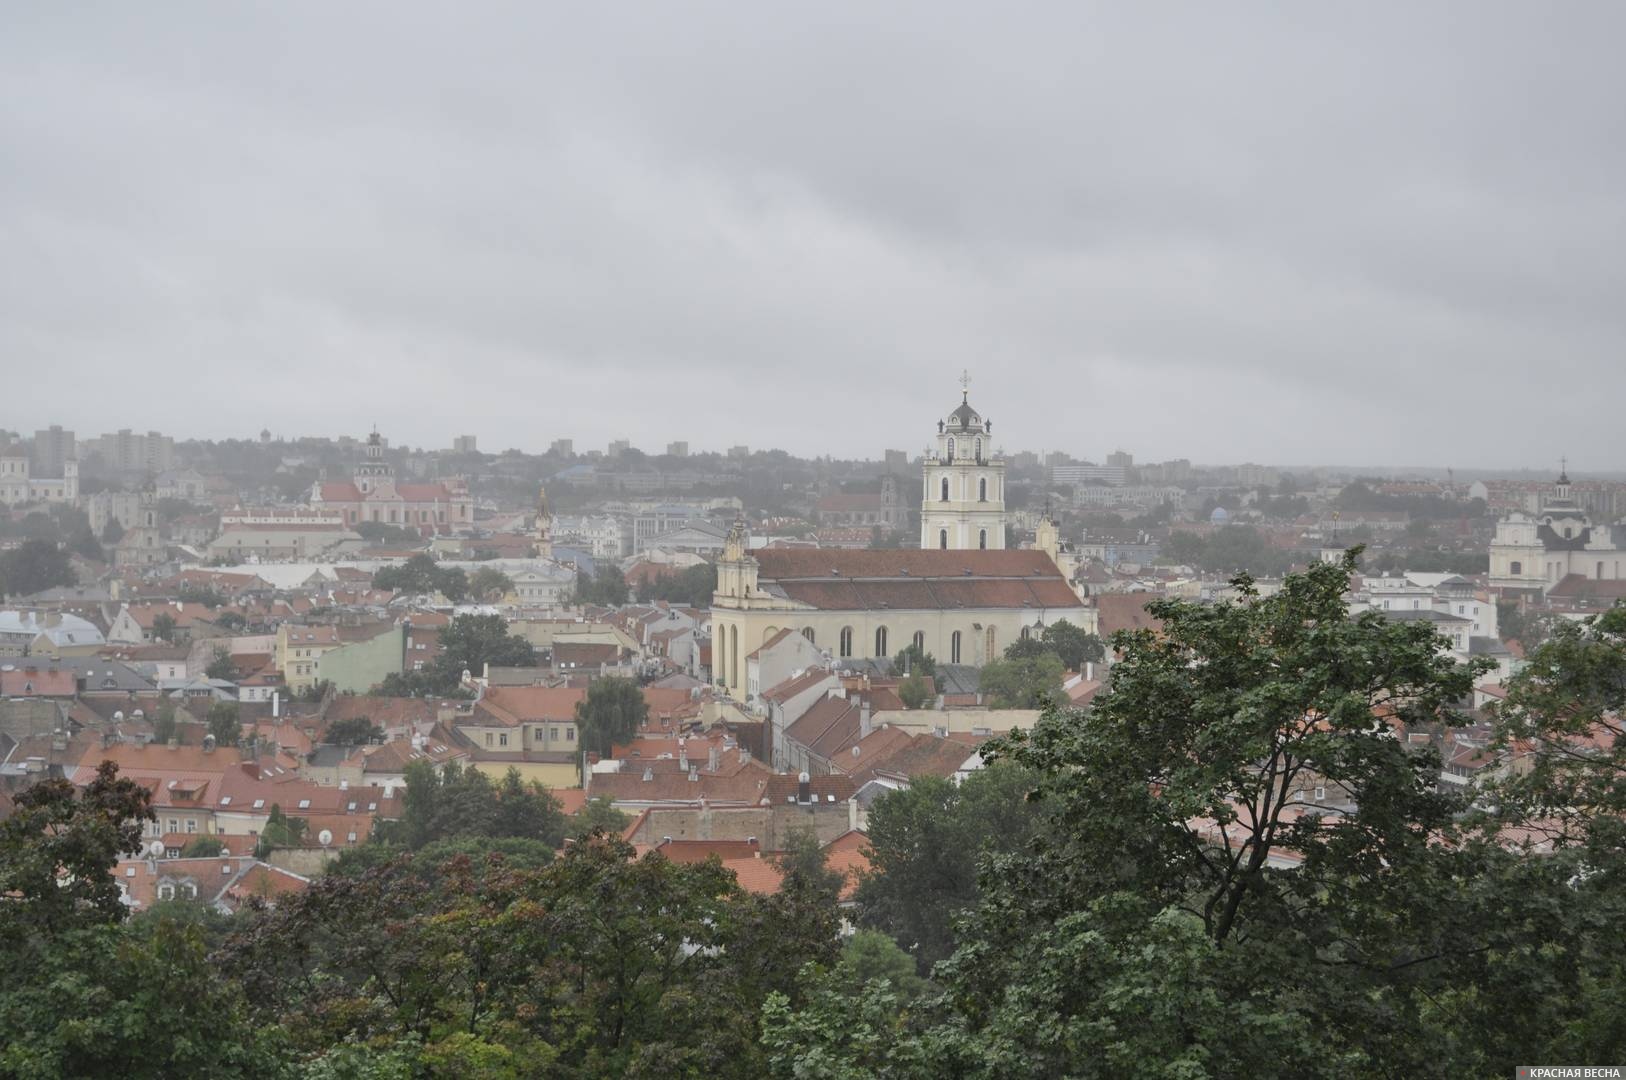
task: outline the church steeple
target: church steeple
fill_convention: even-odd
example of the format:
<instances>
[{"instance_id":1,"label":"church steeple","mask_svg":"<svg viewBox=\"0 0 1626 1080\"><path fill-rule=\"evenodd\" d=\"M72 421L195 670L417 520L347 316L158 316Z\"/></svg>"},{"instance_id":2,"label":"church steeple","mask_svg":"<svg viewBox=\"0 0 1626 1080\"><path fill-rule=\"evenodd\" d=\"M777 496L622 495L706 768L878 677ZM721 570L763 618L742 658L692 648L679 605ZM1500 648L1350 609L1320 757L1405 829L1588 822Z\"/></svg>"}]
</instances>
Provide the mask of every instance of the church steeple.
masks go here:
<instances>
[{"instance_id":1,"label":"church steeple","mask_svg":"<svg viewBox=\"0 0 1626 1080\"><path fill-rule=\"evenodd\" d=\"M962 401L938 425L935 449L928 448L924 456L924 482L921 547L941 549L1002 549L1005 545L1005 522L1003 492L1003 463L991 444L991 422L969 404L969 373L961 373Z\"/></svg>"},{"instance_id":2,"label":"church steeple","mask_svg":"<svg viewBox=\"0 0 1626 1080\"><path fill-rule=\"evenodd\" d=\"M553 518L546 496L545 487L539 487L538 504L534 530L536 548L540 558L549 559L553 556L551 533Z\"/></svg>"}]
</instances>

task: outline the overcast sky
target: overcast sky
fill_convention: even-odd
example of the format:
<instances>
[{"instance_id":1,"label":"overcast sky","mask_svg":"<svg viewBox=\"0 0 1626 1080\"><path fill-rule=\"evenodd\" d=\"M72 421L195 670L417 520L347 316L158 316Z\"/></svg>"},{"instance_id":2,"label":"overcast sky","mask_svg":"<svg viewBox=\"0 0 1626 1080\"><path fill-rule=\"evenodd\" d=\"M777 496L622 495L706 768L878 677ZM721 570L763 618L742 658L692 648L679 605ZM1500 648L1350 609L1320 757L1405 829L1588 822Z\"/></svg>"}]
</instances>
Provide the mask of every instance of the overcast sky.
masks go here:
<instances>
[{"instance_id":1,"label":"overcast sky","mask_svg":"<svg viewBox=\"0 0 1626 1080\"><path fill-rule=\"evenodd\" d=\"M957 399L961 368L1007 450L1058 448L1097 458L1120 446L1145 459L1543 467L1565 452L1580 471L1626 467L1626 77L1619 62L1626 7L1616 3L1313 4L701 4L264 3L59 4L3 0L0 25L0 428L157 429L182 437L363 433L374 421L394 442L443 447L467 431L488 451L573 437L581 450L621 436L648 450L684 438L697 450L738 444L844 457L920 448Z\"/></svg>"}]
</instances>

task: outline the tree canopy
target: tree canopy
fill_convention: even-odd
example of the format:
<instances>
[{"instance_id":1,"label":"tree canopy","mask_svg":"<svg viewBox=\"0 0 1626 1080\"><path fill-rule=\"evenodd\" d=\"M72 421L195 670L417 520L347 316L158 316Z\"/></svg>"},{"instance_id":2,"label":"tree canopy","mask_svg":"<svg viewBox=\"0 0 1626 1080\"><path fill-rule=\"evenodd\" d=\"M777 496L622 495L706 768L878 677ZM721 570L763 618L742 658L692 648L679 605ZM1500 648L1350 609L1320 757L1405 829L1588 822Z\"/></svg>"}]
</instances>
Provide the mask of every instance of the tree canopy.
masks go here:
<instances>
[{"instance_id":1,"label":"tree canopy","mask_svg":"<svg viewBox=\"0 0 1626 1080\"><path fill-rule=\"evenodd\" d=\"M647 720L648 706L641 689L630 679L611 676L594 679L589 685L585 698L576 705L576 715L580 744L583 750L607 756L614 744L627 742Z\"/></svg>"}]
</instances>

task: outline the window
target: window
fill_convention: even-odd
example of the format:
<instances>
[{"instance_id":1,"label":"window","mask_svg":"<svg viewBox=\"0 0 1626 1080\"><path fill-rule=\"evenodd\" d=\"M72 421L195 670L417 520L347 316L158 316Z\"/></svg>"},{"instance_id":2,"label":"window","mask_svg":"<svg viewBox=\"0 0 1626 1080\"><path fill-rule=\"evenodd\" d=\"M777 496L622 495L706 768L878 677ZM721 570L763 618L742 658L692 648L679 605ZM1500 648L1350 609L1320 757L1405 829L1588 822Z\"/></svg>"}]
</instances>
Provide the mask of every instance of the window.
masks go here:
<instances>
[{"instance_id":1,"label":"window","mask_svg":"<svg viewBox=\"0 0 1626 1080\"><path fill-rule=\"evenodd\" d=\"M950 652L951 656L950 662L954 664L961 664L962 635L960 631L954 631L951 637L951 648Z\"/></svg>"},{"instance_id":2,"label":"window","mask_svg":"<svg viewBox=\"0 0 1626 1080\"><path fill-rule=\"evenodd\" d=\"M197 885L192 882L188 882L183 887L185 894L188 899L196 899L198 894Z\"/></svg>"},{"instance_id":3,"label":"window","mask_svg":"<svg viewBox=\"0 0 1626 1080\"><path fill-rule=\"evenodd\" d=\"M486 746L489 747L493 746L494 742L494 737L492 732L486 732L484 737Z\"/></svg>"},{"instance_id":4,"label":"window","mask_svg":"<svg viewBox=\"0 0 1626 1080\"><path fill-rule=\"evenodd\" d=\"M309 809L310 805L310 799L301 799L298 804L298 809Z\"/></svg>"},{"instance_id":5,"label":"window","mask_svg":"<svg viewBox=\"0 0 1626 1080\"><path fill-rule=\"evenodd\" d=\"M949 501L949 480L945 476L941 481L941 494L940 501L946 502Z\"/></svg>"},{"instance_id":6,"label":"window","mask_svg":"<svg viewBox=\"0 0 1626 1080\"><path fill-rule=\"evenodd\" d=\"M914 647L919 653L924 654L925 650L924 646L925 642L925 636L923 631L916 631L913 636L912 643Z\"/></svg>"},{"instance_id":7,"label":"window","mask_svg":"<svg viewBox=\"0 0 1626 1080\"><path fill-rule=\"evenodd\" d=\"M1023 626L1020 631L1020 638L1025 641L1030 639L1031 635L1030 627L1027 626Z\"/></svg>"},{"instance_id":8,"label":"window","mask_svg":"<svg viewBox=\"0 0 1626 1080\"><path fill-rule=\"evenodd\" d=\"M508 744L508 736L505 732L499 735L498 740L500 747L506 747Z\"/></svg>"},{"instance_id":9,"label":"window","mask_svg":"<svg viewBox=\"0 0 1626 1080\"><path fill-rule=\"evenodd\" d=\"M1517 576L1522 574L1522 562L1515 560L1510 563L1510 575Z\"/></svg>"},{"instance_id":10,"label":"window","mask_svg":"<svg viewBox=\"0 0 1626 1080\"><path fill-rule=\"evenodd\" d=\"M195 833L197 824L196 820L190 819L186 822L186 832L190 834Z\"/></svg>"},{"instance_id":11,"label":"window","mask_svg":"<svg viewBox=\"0 0 1626 1080\"><path fill-rule=\"evenodd\" d=\"M168 819L168 827L167 831L170 833L174 833L178 831L178 819Z\"/></svg>"},{"instance_id":12,"label":"window","mask_svg":"<svg viewBox=\"0 0 1626 1080\"><path fill-rule=\"evenodd\" d=\"M955 455L955 441L953 437L950 437L947 441L947 449L948 457L952 459Z\"/></svg>"},{"instance_id":13,"label":"window","mask_svg":"<svg viewBox=\"0 0 1626 1080\"><path fill-rule=\"evenodd\" d=\"M160 884L157 890L159 900L174 900L176 893L174 884L170 882L165 882Z\"/></svg>"},{"instance_id":14,"label":"window","mask_svg":"<svg viewBox=\"0 0 1626 1080\"><path fill-rule=\"evenodd\" d=\"M873 655L876 657L884 657L888 655L887 643L887 628L883 626L876 628L875 635L875 647Z\"/></svg>"},{"instance_id":15,"label":"window","mask_svg":"<svg viewBox=\"0 0 1626 1080\"><path fill-rule=\"evenodd\" d=\"M574 742L576 737L576 729L572 726L567 726L565 729L565 737L567 742Z\"/></svg>"},{"instance_id":16,"label":"window","mask_svg":"<svg viewBox=\"0 0 1626 1080\"><path fill-rule=\"evenodd\" d=\"M939 543L940 549L946 550L948 547L948 531L945 529L940 529Z\"/></svg>"},{"instance_id":17,"label":"window","mask_svg":"<svg viewBox=\"0 0 1626 1080\"><path fill-rule=\"evenodd\" d=\"M979 550L986 550L987 546L987 529L979 530Z\"/></svg>"},{"instance_id":18,"label":"window","mask_svg":"<svg viewBox=\"0 0 1626 1080\"><path fill-rule=\"evenodd\" d=\"M982 441L979 436L975 441L974 446L976 459L981 460L982 456Z\"/></svg>"},{"instance_id":19,"label":"window","mask_svg":"<svg viewBox=\"0 0 1626 1080\"><path fill-rule=\"evenodd\" d=\"M979 501L987 502L987 479L982 477L979 481Z\"/></svg>"},{"instance_id":20,"label":"window","mask_svg":"<svg viewBox=\"0 0 1626 1080\"><path fill-rule=\"evenodd\" d=\"M853 627L845 626L839 633L839 656L843 658L851 657L853 653Z\"/></svg>"},{"instance_id":21,"label":"window","mask_svg":"<svg viewBox=\"0 0 1626 1080\"><path fill-rule=\"evenodd\" d=\"M802 634L809 643L816 643L815 636L815 629L810 626L802 628Z\"/></svg>"}]
</instances>

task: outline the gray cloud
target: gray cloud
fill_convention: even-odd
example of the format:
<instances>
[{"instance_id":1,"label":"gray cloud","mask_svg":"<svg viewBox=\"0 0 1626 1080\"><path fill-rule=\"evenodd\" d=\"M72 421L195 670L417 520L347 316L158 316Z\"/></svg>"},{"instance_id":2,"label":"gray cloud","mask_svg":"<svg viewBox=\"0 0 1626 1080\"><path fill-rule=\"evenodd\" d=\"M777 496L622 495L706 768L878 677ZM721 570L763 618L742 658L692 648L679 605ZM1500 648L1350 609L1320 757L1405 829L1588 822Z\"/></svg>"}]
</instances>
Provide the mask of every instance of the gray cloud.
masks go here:
<instances>
[{"instance_id":1,"label":"gray cloud","mask_svg":"<svg viewBox=\"0 0 1626 1080\"><path fill-rule=\"evenodd\" d=\"M1626 124L1615 48L1626 19L1615 5L1379 4L1341 11L1297 5L726 5L193 5L76 7L0 5L0 352L6 370L0 426L156 427L183 435L350 432L376 420L397 441L437 445L472 430L487 448L542 448L551 438L781 447L804 453L868 454L922 444L968 366L979 406L1001 422L1009 446L1216 460L1542 465L1564 452L1591 468L1620 467Z\"/></svg>"}]
</instances>

